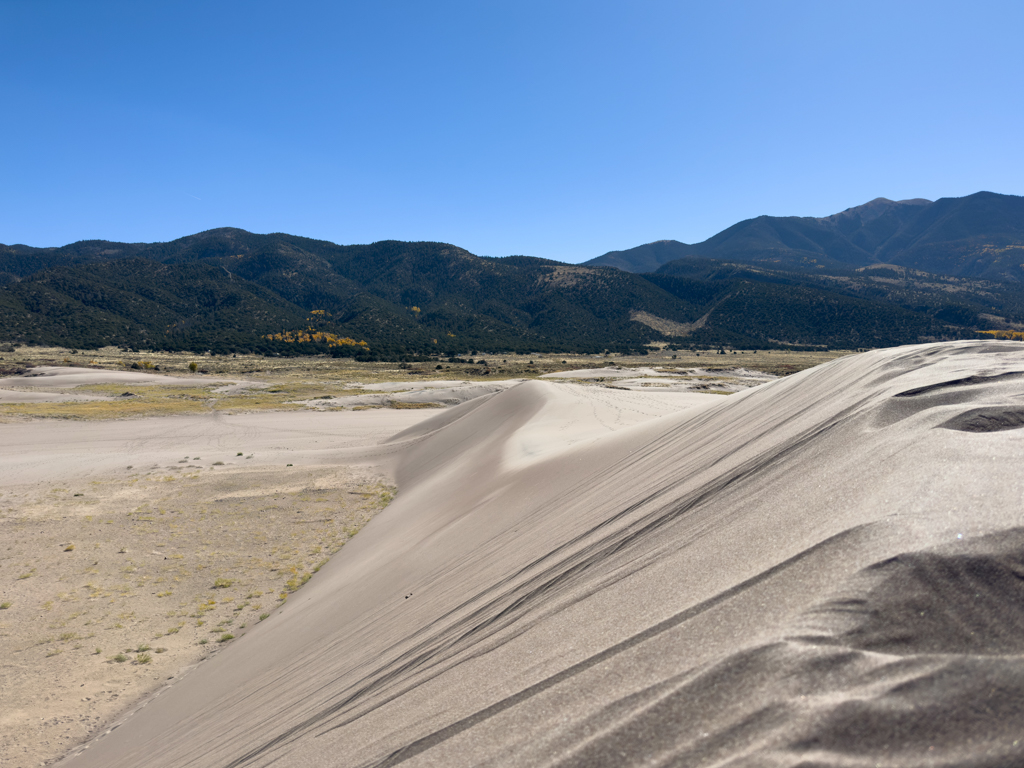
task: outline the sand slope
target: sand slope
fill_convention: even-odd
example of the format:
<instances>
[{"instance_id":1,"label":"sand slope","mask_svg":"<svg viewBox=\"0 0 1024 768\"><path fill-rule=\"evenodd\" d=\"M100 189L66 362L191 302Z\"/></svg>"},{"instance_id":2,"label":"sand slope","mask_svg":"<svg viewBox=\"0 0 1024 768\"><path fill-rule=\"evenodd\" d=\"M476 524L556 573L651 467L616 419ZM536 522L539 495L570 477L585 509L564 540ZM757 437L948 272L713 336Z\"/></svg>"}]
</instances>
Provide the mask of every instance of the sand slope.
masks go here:
<instances>
[{"instance_id":1,"label":"sand slope","mask_svg":"<svg viewBox=\"0 0 1024 768\"><path fill-rule=\"evenodd\" d=\"M66 764L76 766L844 765L1004 765L1024 762L1024 664L1022 658L1024 547L1024 431L1024 350L1013 342L960 342L883 350L839 360L706 405L640 419L640 394L535 381L449 409L397 436L399 497L281 610ZM636 419L602 435L592 425L629 411Z\"/></svg>"}]
</instances>

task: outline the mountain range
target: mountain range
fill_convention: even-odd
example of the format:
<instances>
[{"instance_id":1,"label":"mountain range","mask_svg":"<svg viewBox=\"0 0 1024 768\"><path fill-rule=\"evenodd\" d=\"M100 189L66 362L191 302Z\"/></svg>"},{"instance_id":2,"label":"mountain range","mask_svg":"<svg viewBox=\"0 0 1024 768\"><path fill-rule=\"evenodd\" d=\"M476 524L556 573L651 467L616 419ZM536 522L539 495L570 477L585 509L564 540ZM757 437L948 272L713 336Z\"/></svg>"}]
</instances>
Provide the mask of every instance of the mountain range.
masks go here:
<instances>
[{"instance_id":1,"label":"mountain range","mask_svg":"<svg viewBox=\"0 0 1024 768\"><path fill-rule=\"evenodd\" d=\"M657 341L675 346L768 348L782 346L876 347L927 340L972 337L978 330L1024 327L1024 284L1019 261L1024 253L1024 198L981 193L961 199L893 202L880 199L823 219L761 217L740 223L696 246L666 241L606 255L580 266L530 257L485 258L446 243L385 241L347 246L285 234L260 235L232 228L210 230L166 243L83 241L57 248L0 245L0 340L91 348L115 344L133 348L277 354L316 353L386 359L508 351L641 352Z\"/></svg>"},{"instance_id":2,"label":"mountain range","mask_svg":"<svg viewBox=\"0 0 1024 768\"><path fill-rule=\"evenodd\" d=\"M936 274L994 280L1024 282L1024 197L981 192L961 198L944 198L933 202L922 199L895 201L881 198L824 218L760 216L737 223L699 244L687 244L672 240L659 241L622 251L613 251L584 263L588 266L611 266L631 272L654 272L671 261L689 257L699 257L799 271L846 270L878 264L890 264Z\"/></svg>"}]
</instances>

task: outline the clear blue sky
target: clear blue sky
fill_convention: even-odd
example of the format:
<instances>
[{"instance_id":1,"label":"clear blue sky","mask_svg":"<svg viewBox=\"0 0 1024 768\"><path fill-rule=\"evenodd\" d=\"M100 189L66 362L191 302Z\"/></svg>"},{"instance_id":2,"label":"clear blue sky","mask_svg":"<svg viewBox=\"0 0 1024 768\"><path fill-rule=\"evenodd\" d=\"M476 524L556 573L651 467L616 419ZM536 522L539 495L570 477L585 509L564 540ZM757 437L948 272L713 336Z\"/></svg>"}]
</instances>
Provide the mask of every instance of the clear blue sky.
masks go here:
<instances>
[{"instance_id":1,"label":"clear blue sky","mask_svg":"<svg viewBox=\"0 0 1024 768\"><path fill-rule=\"evenodd\" d=\"M1024 2L560 2L556 0L299 2L0 0L0 242L50 246L86 239L162 241L221 226L297 234L347 244L389 239L449 241L480 255L525 254L576 262L660 238L698 242L733 223L759 214L823 216L872 199L959 196L982 190L1024 194Z\"/></svg>"}]
</instances>

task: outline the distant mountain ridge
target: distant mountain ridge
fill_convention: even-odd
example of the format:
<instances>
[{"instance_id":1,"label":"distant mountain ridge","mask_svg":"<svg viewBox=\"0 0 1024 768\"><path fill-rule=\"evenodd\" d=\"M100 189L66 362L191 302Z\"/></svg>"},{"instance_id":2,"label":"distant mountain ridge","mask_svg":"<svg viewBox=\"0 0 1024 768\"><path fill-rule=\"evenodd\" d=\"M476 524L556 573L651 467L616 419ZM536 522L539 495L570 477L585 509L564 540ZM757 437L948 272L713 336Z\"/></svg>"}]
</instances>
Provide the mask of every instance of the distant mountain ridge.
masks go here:
<instances>
[{"instance_id":1,"label":"distant mountain ridge","mask_svg":"<svg viewBox=\"0 0 1024 768\"><path fill-rule=\"evenodd\" d=\"M309 328L369 342L371 355L389 359L440 352L562 350L568 351L637 350L662 337L656 330L632 320L631 313L639 308L674 322L687 323L695 309L639 276L527 258L487 259L450 244L389 241L347 246L280 233L262 235L222 227L166 243L136 244L88 240L57 249L0 246L0 334L12 341L62 344L86 348L115 344L136 348L250 350L286 353L363 353L358 349L294 344L267 339L269 335Z\"/></svg>"},{"instance_id":2,"label":"distant mountain ridge","mask_svg":"<svg viewBox=\"0 0 1024 768\"><path fill-rule=\"evenodd\" d=\"M943 198L933 202L922 199L896 201L880 198L823 218L761 216L737 223L701 243L687 244L667 239L621 251L613 251L584 263L587 267L609 266L632 272L652 272L677 259L699 257L792 270L853 269L879 264L891 264L936 274L1024 283L1024 197L981 192L961 198Z\"/></svg>"},{"instance_id":3,"label":"distant mountain ridge","mask_svg":"<svg viewBox=\"0 0 1024 768\"><path fill-rule=\"evenodd\" d=\"M525 257L485 258L447 243L386 241L348 246L281 233L263 235L222 227L164 243L77 242L57 249L0 245L0 340L90 348L118 345L132 348L276 354L326 354L384 360L510 352L643 352L648 344L752 348L804 346L872 347L974 336L983 329L1024 330L1024 283L935 275L907 268L877 265L830 270L780 268L772 259L748 264L693 255L671 260L683 243L652 243L648 255L661 263L656 273L646 274ZM921 211L936 212L924 229L946 239L962 235L956 210L943 216L936 203L875 201L831 217L810 234L826 235L855 252L867 246L882 248L906 232L905 221L921 221ZM719 236L724 251L762 231L788 243L789 253L821 246L800 231L810 220L761 218L750 227Z\"/></svg>"}]
</instances>

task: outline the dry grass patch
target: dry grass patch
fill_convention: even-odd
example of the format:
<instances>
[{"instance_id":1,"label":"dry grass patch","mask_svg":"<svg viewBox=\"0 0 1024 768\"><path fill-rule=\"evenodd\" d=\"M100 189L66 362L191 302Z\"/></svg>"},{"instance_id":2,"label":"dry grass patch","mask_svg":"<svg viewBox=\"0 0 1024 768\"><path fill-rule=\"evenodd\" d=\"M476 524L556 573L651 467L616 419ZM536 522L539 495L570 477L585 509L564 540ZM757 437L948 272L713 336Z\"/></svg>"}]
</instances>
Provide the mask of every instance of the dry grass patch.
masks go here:
<instances>
[{"instance_id":1,"label":"dry grass patch","mask_svg":"<svg viewBox=\"0 0 1024 768\"><path fill-rule=\"evenodd\" d=\"M123 419L220 411L242 412L274 410L297 410L307 407L298 401L355 394L366 394L363 390L315 382L288 382L268 385L257 382L251 387L221 392L225 385L220 383L201 386L114 384L85 385L75 388L70 392L100 395L111 399L83 402L23 403L0 405L0 414L23 417L93 420Z\"/></svg>"},{"instance_id":2,"label":"dry grass patch","mask_svg":"<svg viewBox=\"0 0 1024 768\"><path fill-rule=\"evenodd\" d=\"M186 414L207 411L211 409L209 389L201 387L178 387L159 385L143 386L119 384L115 385L96 385L77 387L72 392L103 395L113 399L81 402L27 403L0 405L0 412L13 415L34 417L91 420ZM121 396L130 391L133 396Z\"/></svg>"},{"instance_id":3,"label":"dry grass patch","mask_svg":"<svg viewBox=\"0 0 1024 768\"><path fill-rule=\"evenodd\" d=\"M0 556L0 657L11 662L0 666L0 685L11 726L0 732L0 764L40 763L58 757L146 693L262 621L273 621L273 609L304 584L391 499L395 489L358 470L338 467L251 468L241 463L191 478L181 475L173 483L143 482L138 478L105 478L88 490L103 511L101 516L69 514L82 499L71 497L74 490L29 486L8 489L0 505L0 538L6 545ZM76 549L63 551L73 533Z\"/></svg>"},{"instance_id":4,"label":"dry grass patch","mask_svg":"<svg viewBox=\"0 0 1024 768\"><path fill-rule=\"evenodd\" d=\"M438 408L444 408L444 404L433 402L406 402L394 400L388 400L388 408L399 409L415 409Z\"/></svg>"}]
</instances>

